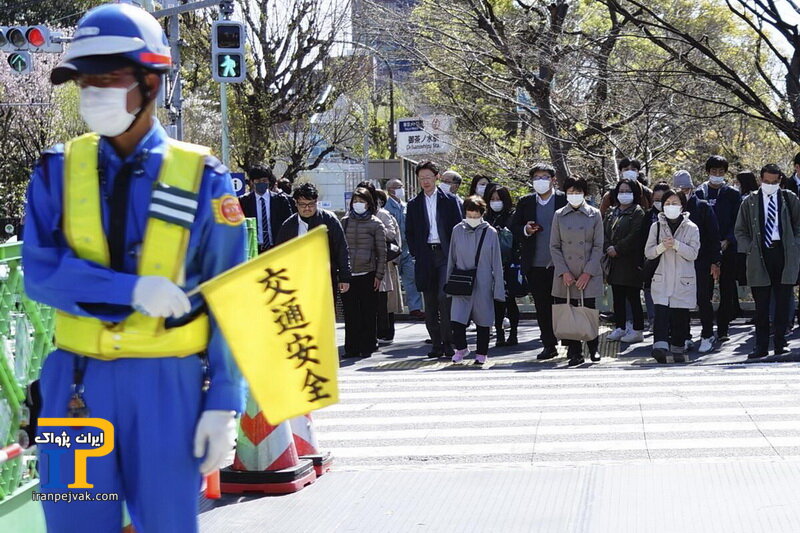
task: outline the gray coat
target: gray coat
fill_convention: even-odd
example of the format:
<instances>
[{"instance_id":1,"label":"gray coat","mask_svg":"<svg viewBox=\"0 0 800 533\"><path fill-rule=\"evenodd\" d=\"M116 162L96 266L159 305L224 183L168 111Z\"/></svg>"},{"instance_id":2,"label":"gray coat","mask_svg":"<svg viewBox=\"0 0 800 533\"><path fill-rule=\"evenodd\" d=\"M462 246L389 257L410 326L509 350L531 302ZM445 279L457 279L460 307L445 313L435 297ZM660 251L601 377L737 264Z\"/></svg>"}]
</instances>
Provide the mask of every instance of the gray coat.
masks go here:
<instances>
[{"instance_id":1,"label":"gray coat","mask_svg":"<svg viewBox=\"0 0 800 533\"><path fill-rule=\"evenodd\" d=\"M463 221L454 227L451 237L447 275L455 268L466 270L475 268L475 255L482 232L486 229L486 233L477 267L472 296L453 296L451 306L451 321L467 324L470 318L479 326L488 327L494 325L494 301L505 301L505 294L502 261L499 242L496 230L484 221L474 229Z\"/></svg>"},{"instance_id":2,"label":"gray coat","mask_svg":"<svg viewBox=\"0 0 800 533\"><path fill-rule=\"evenodd\" d=\"M697 302L697 286L695 264L700 248L700 238L698 226L689 220L689 213L683 213L681 222L673 236L664 213L659 213L657 221L651 225L645 248L646 259L655 259L660 256L659 263L652 280L651 291L654 304L680 309L695 309ZM662 243L671 236L674 238L677 246L667 250Z\"/></svg>"},{"instance_id":3,"label":"gray coat","mask_svg":"<svg viewBox=\"0 0 800 533\"><path fill-rule=\"evenodd\" d=\"M584 202L577 210L568 205L556 211L550 237L550 249L554 270L554 276L552 288L552 297L567 298L567 291L560 276L569 271L577 279L583 273L589 273L592 277L584 292L584 298L594 298L601 297L603 293L603 275L601 261L603 253L604 229L600 211ZM578 291L570 288L570 297L579 298Z\"/></svg>"},{"instance_id":4,"label":"gray coat","mask_svg":"<svg viewBox=\"0 0 800 533\"><path fill-rule=\"evenodd\" d=\"M764 287L772 284L763 259L764 241L763 235L764 219L763 197L762 190L749 195L741 204L734 231L737 243L738 252L747 254L746 267L748 285L752 287ZM794 193L787 191L778 191L779 225L785 261L780 284L796 285L800 264L800 201Z\"/></svg>"}]
</instances>

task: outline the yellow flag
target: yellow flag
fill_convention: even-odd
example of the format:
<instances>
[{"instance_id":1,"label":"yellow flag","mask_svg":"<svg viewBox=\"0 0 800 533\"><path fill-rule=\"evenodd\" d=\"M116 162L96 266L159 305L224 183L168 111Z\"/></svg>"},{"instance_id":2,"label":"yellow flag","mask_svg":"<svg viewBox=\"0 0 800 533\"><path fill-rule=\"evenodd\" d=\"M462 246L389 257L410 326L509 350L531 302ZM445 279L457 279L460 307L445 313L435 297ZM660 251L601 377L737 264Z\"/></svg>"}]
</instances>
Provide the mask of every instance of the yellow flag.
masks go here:
<instances>
[{"instance_id":1,"label":"yellow flag","mask_svg":"<svg viewBox=\"0 0 800 533\"><path fill-rule=\"evenodd\" d=\"M330 273L330 261L326 227L322 224L303 236L289 241L203 284L201 290L250 388L251 393L269 423L275 425L285 420L338 402L338 354L335 336L335 313Z\"/></svg>"}]
</instances>

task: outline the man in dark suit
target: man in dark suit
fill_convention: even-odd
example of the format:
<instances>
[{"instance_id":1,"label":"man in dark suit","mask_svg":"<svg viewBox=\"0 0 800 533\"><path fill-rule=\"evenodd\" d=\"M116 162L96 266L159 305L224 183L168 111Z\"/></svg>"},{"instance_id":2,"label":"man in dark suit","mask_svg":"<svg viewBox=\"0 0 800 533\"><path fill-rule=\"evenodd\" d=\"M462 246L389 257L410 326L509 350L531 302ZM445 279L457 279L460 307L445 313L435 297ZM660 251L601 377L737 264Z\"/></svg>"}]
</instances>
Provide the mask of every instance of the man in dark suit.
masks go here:
<instances>
[{"instance_id":1,"label":"man in dark suit","mask_svg":"<svg viewBox=\"0 0 800 533\"><path fill-rule=\"evenodd\" d=\"M782 176L781 183L781 188L791 191L796 195L800 196L800 153L798 153L794 156L793 163L793 174L787 178Z\"/></svg>"},{"instance_id":2,"label":"man in dark suit","mask_svg":"<svg viewBox=\"0 0 800 533\"><path fill-rule=\"evenodd\" d=\"M291 199L282 194L275 193L270 191L277 180L271 168L259 165L251 168L247 173L249 180L250 192L239 199L245 217L257 219L259 253L263 253L275 245L279 231L284 222L293 214L294 210Z\"/></svg>"},{"instance_id":3,"label":"man in dark suit","mask_svg":"<svg viewBox=\"0 0 800 533\"><path fill-rule=\"evenodd\" d=\"M761 183L759 192L751 193L741 205L735 228L738 251L747 254L747 278L755 304L755 349L747 359L759 359L768 355L770 331L770 308L773 297L775 301L773 347L776 356L788 353L785 336L788 327L791 292L800 270L800 202L796 195L779 189L781 171L777 165L769 164L762 168L760 174Z\"/></svg>"},{"instance_id":4,"label":"man in dark suit","mask_svg":"<svg viewBox=\"0 0 800 533\"><path fill-rule=\"evenodd\" d=\"M520 199L511 224L512 232L520 244L521 266L527 275L529 289L533 296L543 349L536 359L543 360L557 356L557 340L553 332L552 313L553 299L551 295L554 272L549 246L552 223L556 211L566 205L566 196L563 192L556 190L555 170L550 164L538 163L531 169L529 173L535 193L527 195Z\"/></svg>"},{"instance_id":5,"label":"man in dark suit","mask_svg":"<svg viewBox=\"0 0 800 533\"><path fill-rule=\"evenodd\" d=\"M422 190L417 196L408 202L406 220L406 240L409 250L415 261L415 278L417 289L423 293L426 317L426 325L433 344L429 357L450 357L454 354L450 321L450 299L444 292L451 234L453 227L463 219L456 197L437 186L440 171L437 165L429 160L418 164L415 170L416 175Z\"/></svg>"},{"instance_id":6,"label":"man in dark suit","mask_svg":"<svg viewBox=\"0 0 800 533\"><path fill-rule=\"evenodd\" d=\"M705 168L709 179L695 190L697 198L707 201L712 208L717 221L720 238L721 259L718 276L720 296L720 301L717 313L717 335L702 339L699 353L710 352L716 339L723 341L728 340L728 330L730 322L736 318L735 314L738 307L738 294L736 278L736 241L734 233L735 224L741 202L741 194L725 183L728 163L723 156L712 156L707 160ZM713 281L709 282L713 292Z\"/></svg>"}]
</instances>

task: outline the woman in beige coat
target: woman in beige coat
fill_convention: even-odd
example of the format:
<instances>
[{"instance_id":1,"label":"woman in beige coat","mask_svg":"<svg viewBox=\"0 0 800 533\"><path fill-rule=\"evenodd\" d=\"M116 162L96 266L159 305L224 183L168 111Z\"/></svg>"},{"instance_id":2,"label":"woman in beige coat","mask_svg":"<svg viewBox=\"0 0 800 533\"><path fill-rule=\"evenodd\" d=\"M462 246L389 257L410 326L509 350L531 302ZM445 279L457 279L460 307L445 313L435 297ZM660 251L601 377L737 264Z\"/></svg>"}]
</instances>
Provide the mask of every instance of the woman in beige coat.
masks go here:
<instances>
[{"instance_id":1,"label":"woman in beige coat","mask_svg":"<svg viewBox=\"0 0 800 533\"><path fill-rule=\"evenodd\" d=\"M655 309L654 340L652 355L659 363L667 363L667 355L671 352L675 362L686 362L685 353L685 342L689 337L689 313L697 304L697 286L694 262L698 255L700 247L699 229L689 218L689 213L685 212L687 201L683 193L669 190L662 197L663 210L650 228L644 254L648 260L658 260L659 262L652 279L651 291Z\"/></svg>"},{"instance_id":2,"label":"woman in beige coat","mask_svg":"<svg viewBox=\"0 0 800 533\"><path fill-rule=\"evenodd\" d=\"M402 311L402 300L397 266L394 261L387 261L386 272L379 291L379 297L377 321L377 339L387 344L392 342L395 334L395 321L394 314ZM387 243L392 242L402 249L402 239L398 223L385 207L388 198L385 191L377 189L373 192L379 209L375 215L385 226Z\"/></svg>"}]
</instances>

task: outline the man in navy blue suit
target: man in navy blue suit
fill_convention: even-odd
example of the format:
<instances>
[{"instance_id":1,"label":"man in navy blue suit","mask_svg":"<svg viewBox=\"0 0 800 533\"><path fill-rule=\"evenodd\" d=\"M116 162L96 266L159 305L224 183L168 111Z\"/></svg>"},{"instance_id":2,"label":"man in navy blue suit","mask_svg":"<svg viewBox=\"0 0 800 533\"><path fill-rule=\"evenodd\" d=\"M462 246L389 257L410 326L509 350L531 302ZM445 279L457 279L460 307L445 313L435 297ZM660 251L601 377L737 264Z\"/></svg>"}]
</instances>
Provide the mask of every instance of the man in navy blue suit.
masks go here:
<instances>
[{"instance_id":1,"label":"man in navy blue suit","mask_svg":"<svg viewBox=\"0 0 800 533\"><path fill-rule=\"evenodd\" d=\"M434 358L446 356L450 357L454 354L450 322L450 299L444 292L449 249L452 230L462 219L461 213L456 196L436 185L441 175L437 165L429 160L418 164L415 170L422 192L408 202L406 222L406 240L411 254L415 259L415 278L417 289L423 293L426 317L426 325L433 344L433 350L427 355Z\"/></svg>"}]
</instances>

